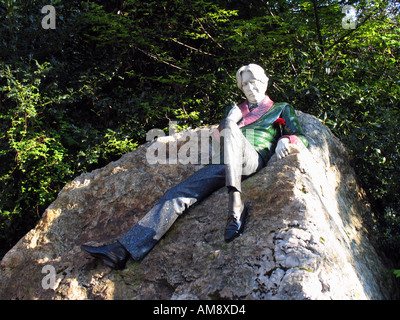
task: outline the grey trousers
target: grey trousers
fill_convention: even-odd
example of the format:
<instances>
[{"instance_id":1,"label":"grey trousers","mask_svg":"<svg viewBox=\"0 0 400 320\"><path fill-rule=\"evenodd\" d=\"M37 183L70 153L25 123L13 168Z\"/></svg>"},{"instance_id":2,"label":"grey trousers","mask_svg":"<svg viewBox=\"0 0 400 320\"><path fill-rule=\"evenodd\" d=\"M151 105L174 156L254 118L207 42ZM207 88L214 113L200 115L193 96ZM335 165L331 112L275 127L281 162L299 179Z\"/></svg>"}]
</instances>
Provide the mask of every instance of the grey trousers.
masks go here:
<instances>
[{"instance_id":1,"label":"grey trousers","mask_svg":"<svg viewBox=\"0 0 400 320\"><path fill-rule=\"evenodd\" d=\"M258 171L265 166L264 162L262 158L244 136L234 121L224 119L220 125L221 147L221 161L223 158L223 164L209 164L196 172L187 179L176 186L167 191L162 197L144 217L125 234L117 240L128 250L134 260L139 260L145 256L168 230L180 215L192 205L208 196L215 191L224 186L241 191L241 181L251 175Z\"/></svg>"}]
</instances>

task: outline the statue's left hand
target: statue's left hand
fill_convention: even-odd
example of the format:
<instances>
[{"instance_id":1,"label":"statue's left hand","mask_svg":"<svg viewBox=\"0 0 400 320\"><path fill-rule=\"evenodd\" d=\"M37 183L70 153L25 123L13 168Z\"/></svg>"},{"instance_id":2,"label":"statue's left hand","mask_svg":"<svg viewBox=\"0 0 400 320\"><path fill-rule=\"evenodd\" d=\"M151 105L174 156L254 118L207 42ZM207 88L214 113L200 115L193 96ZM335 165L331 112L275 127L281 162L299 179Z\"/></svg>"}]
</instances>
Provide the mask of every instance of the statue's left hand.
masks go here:
<instances>
[{"instance_id":1,"label":"statue's left hand","mask_svg":"<svg viewBox=\"0 0 400 320\"><path fill-rule=\"evenodd\" d=\"M281 159L285 157L290 153L290 149L289 144L290 146L290 140L287 138L281 138L278 142L275 153L276 152L278 159Z\"/></svg>"}]
</instances>

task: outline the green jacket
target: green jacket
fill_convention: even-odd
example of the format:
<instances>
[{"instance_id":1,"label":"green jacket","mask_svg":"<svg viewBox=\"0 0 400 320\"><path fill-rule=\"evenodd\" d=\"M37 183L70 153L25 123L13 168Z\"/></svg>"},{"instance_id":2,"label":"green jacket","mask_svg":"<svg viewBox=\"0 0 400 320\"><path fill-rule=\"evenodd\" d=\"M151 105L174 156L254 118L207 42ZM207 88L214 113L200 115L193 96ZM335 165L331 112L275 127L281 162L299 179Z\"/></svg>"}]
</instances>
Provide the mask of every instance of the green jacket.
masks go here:
<instances>
[{"instance_id":1,"label":"green jacket","mask_svg":"<svg viewBox=\"0 0 400 320\"><path fill-rule=\"evenodd\" d=\"M292 106L287 103L274 103L270 109L253 122L240 128L248 141L253 145L256 150L262 157L266 164L274 152L279 139L283 137L288 137L291 143L296 143L300 140L307 148L308 144L308 141L304 134L296 115L295 110ZM282 125L274 122L279 118L283 118L285 125Z\"/></svg>"}]
</instances>

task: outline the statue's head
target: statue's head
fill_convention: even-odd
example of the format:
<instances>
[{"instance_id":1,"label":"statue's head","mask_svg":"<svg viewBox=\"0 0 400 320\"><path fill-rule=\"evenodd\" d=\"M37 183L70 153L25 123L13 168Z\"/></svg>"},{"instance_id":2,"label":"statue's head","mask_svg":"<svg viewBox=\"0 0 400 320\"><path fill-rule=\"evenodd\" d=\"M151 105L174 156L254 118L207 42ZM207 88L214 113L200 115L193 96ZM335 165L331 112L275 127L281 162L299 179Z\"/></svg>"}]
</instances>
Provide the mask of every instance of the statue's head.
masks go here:
<instances>
[{"instance_id":1,"label":"statue's head","mask_svg":"<svg viewBox=\"0 0 400 320\"><path fill-rule=\"evenodd\" d=\"M267 89L269 79L266 75L264 70L261 66L254 64L250 64L242 67L236 73L237 84L239 88L243 92L250 103L257 104L261 102L265 98L265 94Z\"/></svg>"}]
</instances>

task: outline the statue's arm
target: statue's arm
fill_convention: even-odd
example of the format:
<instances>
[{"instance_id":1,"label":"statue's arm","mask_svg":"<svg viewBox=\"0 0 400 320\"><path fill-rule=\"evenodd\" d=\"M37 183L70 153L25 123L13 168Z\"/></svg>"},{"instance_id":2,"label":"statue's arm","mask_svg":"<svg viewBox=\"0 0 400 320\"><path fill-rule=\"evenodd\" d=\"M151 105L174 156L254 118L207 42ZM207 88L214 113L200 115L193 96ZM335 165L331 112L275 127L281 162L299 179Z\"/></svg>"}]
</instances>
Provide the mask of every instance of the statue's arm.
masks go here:
<instances>
[{"instance_id":1,"label":"statue's arm","mask_svg":"<svg viewBox=\"0 0 400 320\"><path fill-rule=\"evenodd\" d=\"M302 142L307 148L308 144L308 141L302 129L294 108L289 104L285 106L282 112L281 117L285 120L285 124L283 132L282 138L288 138L290 143L297 143Z\"/></svg>"},{"instance_id":2,"label":"statue's arm","mask_svg":"<svg viewBox=\"0 0 400 320\"><path fill-rule=\"evenodd\" d=\"M308 141L303 131L296 115L295 110L292 106L288 104L283 110L281 116L285 120L285 124L283 127L282 137L278 141L278 143L275 151L277 155L278 159L286 157L290 152L290 147L289 149L290 144L303 143L307 148L308 144Z\"/></svg>"}]
</instances>

